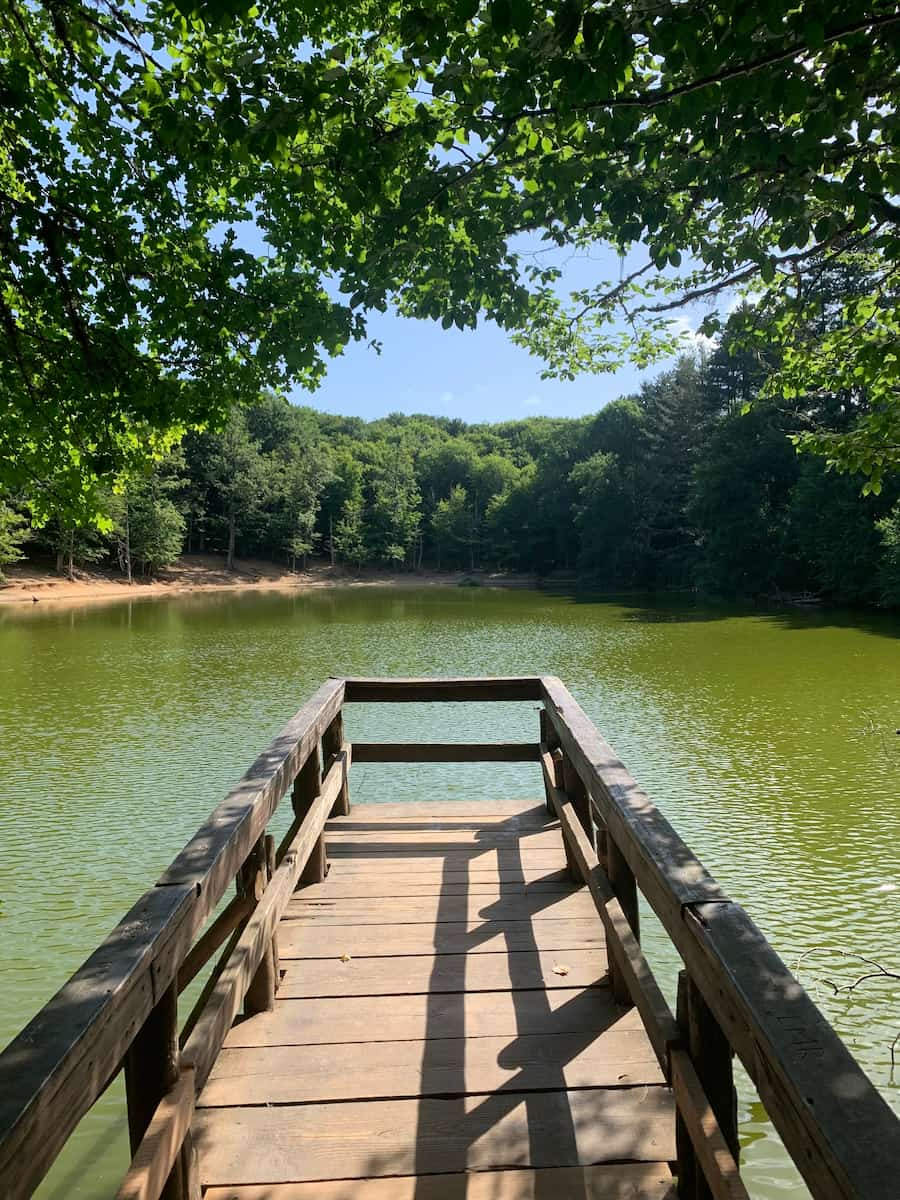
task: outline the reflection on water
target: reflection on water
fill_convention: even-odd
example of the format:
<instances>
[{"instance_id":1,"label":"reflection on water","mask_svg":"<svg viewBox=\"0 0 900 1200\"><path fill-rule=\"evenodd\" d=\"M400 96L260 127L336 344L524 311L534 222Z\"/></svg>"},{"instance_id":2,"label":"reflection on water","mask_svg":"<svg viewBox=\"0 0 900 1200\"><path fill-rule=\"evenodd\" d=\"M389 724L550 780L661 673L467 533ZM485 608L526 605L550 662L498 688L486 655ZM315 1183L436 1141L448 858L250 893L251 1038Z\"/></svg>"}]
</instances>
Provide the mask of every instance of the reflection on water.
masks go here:
<instances>
[{"instance_id":1,"label":"reflection on water","mask_svg":"<svg viewBox=\"0 0 900 1200\"><path fill-rule=\"evenodd\" d=\"M2 776L0 953L5 987L0 1032L5 1040L46 1000L175 853L232 781L323 677L333 674L468 674L555 673L562 677L676 827L733 896L747 906L791 967L812 947L860 952L897 971L896 930L900 916L899 725L900 623L892 618L797 612L766 614L468 589L366 590L213 595L74 608L42 606L0 611L0 772ZM802 978L891 1102L900 1106L888 1048L898 1030L896 981L873 982L835 998L825 979L852 981L855 964L817 952L803 960ZM348 734L360 740L517 739L534 736L534 705L354 706L348 713ZM539 795L541 785L532 764L354 768L351 789L357 802L471 794L495 797ZM57 1197L108 1195L127 1154L118 1089L100 1102L40 1194ZM748 1182L757 1196L797 1194L796 1179L749 1088L741 1105ZM666 944L647 921L649 952L668 982L676 968Z\"/></svg>"}]
</instances>

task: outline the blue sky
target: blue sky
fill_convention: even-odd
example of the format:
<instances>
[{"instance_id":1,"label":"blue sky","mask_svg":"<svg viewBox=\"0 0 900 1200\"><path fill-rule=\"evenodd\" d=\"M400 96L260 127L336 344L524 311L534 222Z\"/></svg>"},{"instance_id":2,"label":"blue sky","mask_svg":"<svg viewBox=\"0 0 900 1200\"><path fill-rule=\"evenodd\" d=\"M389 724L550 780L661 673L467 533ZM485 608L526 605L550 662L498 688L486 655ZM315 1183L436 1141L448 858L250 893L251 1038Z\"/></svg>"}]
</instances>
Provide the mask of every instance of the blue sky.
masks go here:
<instances>
[{"instance_id":1,"label":"blue sky","mask_svg":"<svg viewBox=\"0 0 900 1200\"><path fill-rule=\"evenodd\" d=\"M510 342L507 334L490 323L481 324L476 331L443 330L438 322L413 321L388 314L371 314L368 335L383 343L380 356L363 342L350 345L342 356L332 361L322 386L313 394L297 389L293 394L294 401L330 412L373 419L391 412L420 413L458 417L469 423L518 419L533 415L576 416L595 411L612 399L637 390L642 379L653 378L665 365L642 372L628 365L611 374L582 376L571 382L541 379L541 362ZM619 278L620 262L613 251L598 249L589 256L570 254L559 263L564 273L559 288L565 291ZM702 314L682 314L682 322L696 329Z\"/></svg>"}]
</instances>

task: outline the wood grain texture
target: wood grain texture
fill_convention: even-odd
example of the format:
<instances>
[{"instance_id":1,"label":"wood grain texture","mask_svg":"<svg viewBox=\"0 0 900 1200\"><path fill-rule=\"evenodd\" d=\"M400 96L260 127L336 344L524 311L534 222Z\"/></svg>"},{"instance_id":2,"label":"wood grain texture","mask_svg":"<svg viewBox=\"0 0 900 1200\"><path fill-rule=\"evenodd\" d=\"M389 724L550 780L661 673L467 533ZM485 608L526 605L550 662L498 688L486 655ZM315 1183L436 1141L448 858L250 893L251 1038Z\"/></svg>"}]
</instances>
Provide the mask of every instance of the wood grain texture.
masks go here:
<instances>
[{"instance_id":1,"label":"wood grain texture","mask_svg":"<svg viewBox=\"0 0 900 1200\"><path fill-rule=\"evenodd\" d=\"M510 951L588 949L603 948L605 941L601 923L595 918L590 920L578 920L502 923L492 922L442 923L440 929L414 925L316 926L293 922L284 922L279 931L279 950L282 961L300 958L339 958L343 953L355 957L389 957L405 955L506 953Z\"/></svg>"},{"instance_id":2,"label":"wood grain texture","mask_svg":"<svg viewBox=\"0 0 900 1200\"><path fill-rule=\"evenodd\" d=\"M356 1043L317 1046L236 1048L223 1050L198 1103L205 1107L300 1103L441 1095L486 1094L501 1090L524 1091L607 1087L618 1088L663 1084L664 1078L646 1036L627 1016L598 1035L587 1038L580 1034L433 1040L427 1044L409 1040L368 1043L363 1054Z\"/></svg>"},{"instance_id":3,"label":"wood grain texture","mask_svg":"<svg viewBox=\"0 0 900 1200\"><path fill-rule=\"evenodd\" d=\"M572 1166L611 1161L667 1161L674 1152L670 1093L663 1087L519 1094L506 1092L487 1097L405 1100L285 1107L204 1108L197 1111L195 1127L203 1185L294 1182L333 1178L337 1162L343 1178L365 1178L527 1166L540 1167Z\"/></svg>"},{"instance_id":4,"label":"wood grain texture","mask_svg":"<svg viewBox=\"0 0 900 1200\"><path fill-rule=\"evenodd\" d=\"M342 875L338 866L330 873L327 883L304 886L295 894L301 899L329 898L334 901L368 899L376 903L379 898L399 899L420 897L459 896L485 897L483 903L515 896L534 896L549 892L565 896L583 889L583 884L576 885L561 873L536 873L505 879L498 873L481 873L472 879L449 874L445 877L442 873L416 873L415 877L389 876L376 873L372 878L361 872Z\"/></svg>"},{"instance_id":5,"label":"wood grain texture","mask_svg":"<svg viewBox=\"0 0 900 1200\"><path fill-rule=\"evenodd\" d=\"M212 1188L205 1193L205 1200L546 1200L549 1196L557 1200L676 1200L676 1191L667 1163L621 1164L535 1170L506 1170L463 1174L381 1179Z\"/></svg>"},{"instance_id":6,"label":"wood grain texture","mask_svg":"<svg viewBox=\"0 0 900 1200\"><path fill-rule=\"evenodd\" d=\"M328 834L328 846L336 853L346 852L350 848L365 853L379 853L393 851L408 851L420 848L426 853L463 851L476 853L485 848L517 847L524 851L562 849L561 835L558 829L463 830L411 831L397 829L359 832L342 829L332 829Z\"/></svg>"},{"instance_id":7,"label":"wood grain texture","mask_svg":"<svg viewBox=\"0 0 900 1200\"><path fill-rule=\"evenodd\" d=\"M224 1042L225 1047L311 1045L348 1042L367 1043L385 1041L529 1034L536 1035L576 1032L596 1034L614 1024L622 1015L606 988L564 989L544 991L488 992L281 1000L274 1011L256 1014L234 1025Z\"/></svg>"},{"instance_id":8,"label":"wood grain texture","mask_svg":"<svg viewBox=\"0 0 900 1200\"><path fill-rule=\"evenodd\" d=\"M162 1099L133 1158L129 1169L116 1194L116 1200L158 1200L180 1153L195 1108L195 1075L192 1067L185 1067L173 1088Z\"/></svg>"},{"instance_id":9,"label":"wood grain texture","mask_svg":"<svg viewBox=\"0 0 900 1200\"><path fill-rule=\"evenodd\" d=\"M379 843L377 847L360 847L358 843L350 845L335 843L327 839L329 857L335 860L349 860L343 869L371 873L375 871L396 872L433 871L436 865L446 872L460 872L472 870L560 870L565 864L565 854L560 843L559 850L548 848L531 850L514 845L467 850L461 847L446 849L440 843L431 847L419 845L407 846Z\"/></svg>"},{"instance_id":10,"label":"wood grain texture","mask_svg":"<svg viewBox=\"0 0 900 1200\"><path fill-rule=\"evenodd\" d=\"M598 949L560 952L520 952L476 955L450 954L351 959L345 963L338 958L293 960L285 963L279 997L283 999L332 996L370 996L472 991L598 986L606 982L606 954Z\"/></svg>"},{"instance_id":11,"label":"wood grain texture","mask_svg":"<svg viewBox=\"0 0 900 1200\"><path fill-rule=\"evenodd\" d=\"M449 921L468 922L487 920L499 922L575 918L589 919L596 911L591 897L585 890L571 894L548 892L526 896L507 896L494 900L482 897L443 895L437 897L364 899L360 900L344 899L337 900L297 898L290 900L284 919L333 925L392 924L424 924L435 925Z\"/></svg>"},{"instance_id":12,"label":"wood grain texture","mask_svg":"<svg viewBox=\"0 0 900 1200\"><path fill-rule=\"evenodd\" d=\"M541 801L480 801L468 802L460 800L444 802L364 803L355 805L349 816L335 819L329 822L327 829L369 830L373 831L462 829L477 830L543 828L557 827L557 823ZM503 804L503 810L496 809Z\"/></svg>"}]
</instances>

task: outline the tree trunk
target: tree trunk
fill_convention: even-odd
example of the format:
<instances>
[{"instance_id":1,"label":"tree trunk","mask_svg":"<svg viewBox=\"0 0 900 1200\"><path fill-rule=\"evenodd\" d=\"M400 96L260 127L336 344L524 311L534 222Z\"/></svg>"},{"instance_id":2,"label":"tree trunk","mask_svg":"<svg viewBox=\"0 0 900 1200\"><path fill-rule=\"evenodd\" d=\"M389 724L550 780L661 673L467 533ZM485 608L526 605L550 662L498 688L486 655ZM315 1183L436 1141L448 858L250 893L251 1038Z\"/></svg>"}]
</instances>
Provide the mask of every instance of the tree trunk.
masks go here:
<instances>
[{"instance_id":1,"label":"tree trunk","mask_svg":"<svg viewBox=\"0 0 900 1200\"><path fill-rule=\"evenodd\" d=\"M226 563L226 570L234 570L235 545L236 531L236 521L234 511L229 514L229 528L228 545Z\"/></svg>"},{"instance_id":2,"label":"tree trunk","mask_svg":"<svg viewBox=\"0 0 900 1200\"><path fill-rule=\"evenodd\" d=\"M70 580L74 580L74 528L69 533L67 575Z\"/></svg>"},{"instance_id":3,"label":"tree trunk","mask_svg":"<svg viewBox=\"0 0 900 1200\"><path fill-rule=\"evenodd\" d=\"M333 514L329 513L329 544L331 567L335 568L335 551L333 525Z\"/></svg>"},{"instance_id":4,"label":"tree trunk","mask_svg":"<svg viewBox=\"0 0 900 1200\"><path fill-rule=\"evenodd\" d=\"M126 573L127 582L130 586L133 582L131 552L130 547L130 520L128 504L126 497L125 512L125 544L124 549Z\"/></svg>"}]
</instances>

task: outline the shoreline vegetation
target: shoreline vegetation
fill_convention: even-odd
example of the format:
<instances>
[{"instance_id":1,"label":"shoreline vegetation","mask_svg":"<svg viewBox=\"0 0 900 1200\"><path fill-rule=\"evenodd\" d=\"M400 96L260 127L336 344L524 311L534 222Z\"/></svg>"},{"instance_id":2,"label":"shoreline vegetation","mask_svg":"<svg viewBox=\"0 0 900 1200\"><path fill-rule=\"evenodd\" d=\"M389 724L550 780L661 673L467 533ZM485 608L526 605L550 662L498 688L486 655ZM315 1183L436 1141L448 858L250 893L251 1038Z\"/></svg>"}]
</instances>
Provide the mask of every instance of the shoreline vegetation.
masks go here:
<instances>
[{"instance_id":1,"label":"shoreline vegetation","mask_svg":"<svg viewBox=\"0 0 900 1200\"><path fill-rule=\"evenodd\" d=\"M185 554L154 578L134 578L130 584L122 573L114 569L79 570L73 579L55 572L50 562L24 561L7 568L5 581L0 582L0 606L127 599L158 598L206 592L256 590L306 591L331 587L385 587L408 589L437 586L527 588L538 587L538 577L514 572L479 572L423 570L406 571L367 567L355 570L322 562L311 562L306 569L292 572L280 564L258 559L236 560L233 570L226 568L224 554Z\"/></svg>"}]
</instances>

